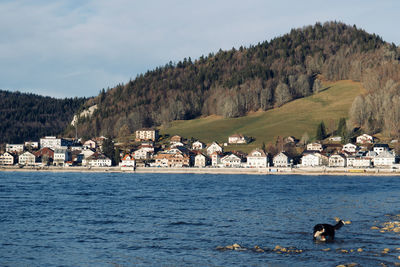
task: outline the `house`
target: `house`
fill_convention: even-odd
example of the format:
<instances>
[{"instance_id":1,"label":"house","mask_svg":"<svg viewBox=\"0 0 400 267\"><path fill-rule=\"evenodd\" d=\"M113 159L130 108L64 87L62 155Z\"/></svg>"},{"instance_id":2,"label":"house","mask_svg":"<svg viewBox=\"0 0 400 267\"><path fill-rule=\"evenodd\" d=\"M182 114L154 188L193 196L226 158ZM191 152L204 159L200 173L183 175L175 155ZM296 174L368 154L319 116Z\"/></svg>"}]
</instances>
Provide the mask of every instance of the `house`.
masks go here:
<instances>
[{"instance_id":1,"label":"house","mask_svg":"<svg viewBox=\"0 0 400 267\"><path fill-rule=\"evenodd\" d=\"M182 141L182 137L178 135L175 135L170 138L170 143L181 143Z\"/></svg>"},{"instance_id":2,"label":"house","mask_svg":"<svg viewBox=\"0 0 400 267\"><path fill-rule=\"evenodd\" d=\"M75 144L69 147L70 152L71 151L82 151L84 148L85 147ZM67 148L68 150L68 147Z\"/></svg>"},{"instance_id":3,"label":"house","mask_svg":"<svg viewBox=\"0 0 400 267\"><path fill-rule=\"evenodd\" d=\"M348 167L363 168L367 168L372 166L372 162L371 158L364 157L360 157L350 156L348 157L347 158L347 165Z\"/></svg>"},{"instance_id":4,"label":"house","mask_svg":"<svg viewBox=\"0 0 400 267\"><path fill-rule=\"evenodd\" d=\"M320 152L324 149L323 148L322 144L318 143L311 143L306 145L308 146L306 147L307 151L316 151Z\"/></svg>"},{"instance_id":5,"label":"house","mask_svg":"<svg viewBox=\"0 0 400 267\"><path fill-rule=\"evenodd\" d=\"M55 149L57 148L70 146L74 143L70 140L69 140L61 138L57 138L54 136L47 136L45 137L40 139L40 146L41 148L46 147L48 147L54 150Z\"/></svg>"},{"instance_id":6,"label":"house","mask_svg":"<svg viewBox=\"0 0 400 267\"><path fill-rule=\"evenodd\" d=\"M82 161L83 166L84 165L87 165L93 167L108 167L112 166L112 162L111 159L110 159L103 154L98 152L95 153Z\"/></svg>"},{"instance_id":7,"label":"house","mask_svg":"<svg viewBox=\"0 0 400 267\"><path fill-rule=\"evenodd\" d=\"M231 144L246 144L247 142L247 138L244 136L240 134L235 134L228 137L228 143Z\"/></svg>"},{"instance_id":8,"label":"house","mask_svg":"<svg viewBox=\"0 0 400 267\"><path fill-rule=\"evenodd\" d=\"M24 146L28 148L34 149L38 149L39 147L39 142L28 141L24 143Z\"/></svg>"},{"instance_id":9,"label":"house","mask_svg":"<svg viewBox=\"0 0 400 267\"><path fill-rule=\"evenodd\" d=\"M334 154L329 157L329 167L346 167L347 163L346 157L340 154Z\"/></svg>"},{"instance_id":10,"label":"house","mask_svg":"<svg viewBox=\"0 0 400 267\"><path fill-rule=\"evenodd\" d=\"M135 167L135 159L132 155L128 154L126 154L122 159L120 163L119 164L120 167Z\"/></svg>"},{"instance_id":11,"label":"house","mask_svg":"<svg viewBox=\"0 0 400 267\"><path fill-rule=\"evenodd\" d=\"M181 142L175 142L170 144L172 145L170 146L171 148L176 147L180 146L178 147L184 147L185 145Z\"/></svg>"},{"instance_id":12,"label":"house","mask_svg":"<svg viewBox=\"0 0 400 267\"><path fill-rule=\"evenodd\" d=\"M55 166L64 166L66 162L71 160L70 153L67 149L62 148L58 148L54 150L54 154L53 163Z\"/></svg>"},{"instance_id":13,"label":"house","mask_svg":"<svg viewBox=\"0 0 400 267\"><path fill-rule=\"evenodd\" d=\"M36 159L35 155L28 151L26 151L18 157L18 161L20 165L35 165L36 161Z\"/></svg>"},{"instance_id":14,"label":"house","mask_svg":"<svg viewBox=\"0 0 400 267\"><path fill-rule=\"evenodd\" d=\"M346 143L348 144L344 145L342 150L345 152L350 153L355 153L357 149L357 146L351 143Z\"/></svg>"},{"instance_id":15,"label":"house","mask_svg":"<svg viewBox=\"0 0 400 267\"><path fill-rule=\"evenodd\" d=\"M301 166L306 167L310 167L323 166L328 164L328 158L325 156L317 152L313 153L307 153L302 156L301 161Z\"/></svg>"},{"instance_id":16,"label":"house","mask_svg":"<svg viewBox=\"0 0 400 267\"><path fill-rule=\"evenodd\" d=\"M156 166L165 167L189 167L190 165L190 158L188 155L180 153L173 154L169 153L160 153L155 156L155 164Z\"/></svg>"},{"instance_id":17,"label":"house","mask_svg":"<svg viewBox=\"0 0 400 267\"><path fill-rule=\"evenodd\" d=\"M18 153L22 153L24 150L24 145L22 144L6 144L6 152Z\"/></svg>"},{"instance_id":18,"label":"house","mask_svg":"<svg viewBox=\"0 0 400 267\"><path fill-rule=\"evenodd\" d=\"M153 141L157 141L159 136L159 131L156 129L140 129L142 130L138 130L135 132L136 138L135 140L138 141L145 141L149 140Z\"/></svg>"},{"instance_id":19,"label":"house","mask_svg":"<svg viewBox=\"0 0 400 267\"><path fill-rule=\"evenodd\" d=\"M0 157L0 165L14 165L16 162L16 156L10 152L7 152L3 153Z\"/></svg>"},{"instance_id":20,"label":"house","mask_svg":"<svg viewBox=\"0 0 400 267\"><path fill-rule=\"evenodd\" d=\"M184 154L189 155L190 153L190 152L186 147L182 146L178 146L174 147L171 147L168 149L164 151L164 153L173 154Z\"/></svg>"},{"instance_id":21,"label":"house","mask_svg":"<svg viewBox=\"0 0 400 267\"><path fill-rule=\"evenodd\" d=\"M147 159L151 159L153 157L154 153L147 149L142 147L135 151L134 152L134 158L137 160L142 159L146 160Z\"/></svg>"},{"instance_id":22,"label":"house","mask_svg":"<svg viewBox=\"0 0 400 267\"><path fill-rule=\"evenodd\" d=\"M377 153L378 155L383 152L388 151L389 151L389 148L388 144L375 144L373 148L373 151Z\"/></svg>"},{"instance_id":23,"label":"house","mask_svg":"<svg viewBox=\"0 0 400 267\"><path fill-rule=\"evenodd\" d=\"M97 145L97 143L93 140L90 139L86 141L83 144L83 148L86 149L96 149Z\"/></svg>"},{"instance_id":24,"label":"house","mask_svg":"<svg viewBox=\"0 0 400 267\"><path fill-rule=\"evenodd\" d=\"M78 165L82 165L82 162L84 158L84 154L82 154L82 151L78 150L72 150L70 154L70 161L65 161L71 164L76 166Z\"/></svg>"},{"instance_id":25,"label":"house","mask_svg":"<svg viewBox=\"0 0 400 267\"><path fill-rule=\"evenodd\" d=\"M52 163L54 158L54 151L51 149L47 147L43 147L45 148L42 148L38 151L33 154L42 162L42 163L46 165Z\"/></svg>"},{"instance_id":26,"label":"house","mask_svg":"<svg viewBox=\"0 0 400 267\"><path fill-rule=\"evenodd\" d=\"M268 167L268 157L264 151L260 149L256 149L252 151L251 151L249 155L247 157L247 165L248 167L257 168L264 168Z\"/></svg>"},{"instance_id":27,"label":"house","mask_svg":"<svg viewBox=\"0 0 400 267\"><path fill-rule=\"evenodd\" d=\"M221 164L221 158L223 157L223 153L218 151L215 151L215 152L211 154L211 158L212 166L215 167L219 167Z\"/></svg>"},{"instance_id":28,"label":"house","mask_svg":"<svg viewBox=\"0 0 400 267\"><path fill-rule=\"evenodd\" d=\"M221 152L221 153L223 152L223 148L220 146L215 142L212 143L212 144L207 147L207 153L208 155L212 155L215 152Z\"/></svg>"},{"instance_id":29,"label":"house","mask_svg":"<svg viewBox=\"0 0 400 267\"><path fill-rule=\"evenodd\" d=\"M365 134L363 134L359 136L356 139L356 143L361 144L369 144L373 143L374 139L371 135Z\"/></svg>"},{"instance_id":30,"label":"house","mask_svg":"<svg viewBox=\"0 0 400 267\"><path fill-rule=\"evenodd\" d=\"M376 167L383 166L392 166L395 162L395 156L390 152L385 150L385 151L379 153L373 160L374 166L378 166Z\"/></svg>"},{"instance_id":31,"label":"house","mask_svg":"<svg viewBox=\"0 0 400 267\"><path fill-rule=\"evenodd\" d=\"M242 159L238 156L233 153L230 153L220 159L221 163L224 167L232 167L237 168L241 167Z\"/></svg>"},{"instance_id":32,"label":"house","mask_svg":"<svg viewBox=\"0 0 400 267\"><path fill-rule=\"evenodd\" d=\"M149 142L151 143L142 143L142 145L138 147L140 148L134 152L134 157L136 160L143 159L145 159L144 160L153 158L154 154L154 148L153 143Z\"/></svg>"},{"instance_id":33,"label":"house","mask_svg":"<svg viewBox=\"0 0 400 267\"><path fill-rule=\"evenodd\" d=\"M154 146L152 142L143 142L139 147L139 149L144 149L142 150L147 151L153 153L154 153Z\"/></svg>"},{"instance_id":34,"label":"house","mask_svg":"<svg viewBox=\"0 0 400 267\"><path fill-rule=\"evenodd\" d=\"M276 167L289 167L292 159L284 152L280 152L280 153L276 155L273 159L273 165Z\"/></svg>"},{"instance_id":35,"label":"house","mask_svg":"<svg viewBox=\"0 0 400 267\"><path fill-rule=\"evenodd\" d=\"M96 151L93 149L85 149L81 151L82 155L83 153L84 159L86 159L93 155Z\"/></svg>"},{"instance_id":36,"label":"house","mask_svg":"<svg viewBox=\"0 0 400 267\"><path fill-rule=\"evenodd\" d=\"M199 141L194 141L196 142L193 142L192 146L192 150L200 150L204 148L205 147L203 143Z\"/></svg>"},{"instance_id":37,"label":"house","mask_svg":"<svg viewBox=\"0 0 400 267\"><path fill-rule=\"evenodd\" d=\"M204 167L208 165L209 163L209 158L201 153L199 153L195 156L194 161L194 166L197 167Z\"/></svg>"},{"instance_id":38,"label":"house","mask_svg":"<svg viewBox=\"0 0 400 267\"><path fill-rule=\"evenodd\" d=\"M335 136L331 137L327 140L334 142L341 142L342 141L342 137L340 136Z\"/></svg>"}]
</instances>

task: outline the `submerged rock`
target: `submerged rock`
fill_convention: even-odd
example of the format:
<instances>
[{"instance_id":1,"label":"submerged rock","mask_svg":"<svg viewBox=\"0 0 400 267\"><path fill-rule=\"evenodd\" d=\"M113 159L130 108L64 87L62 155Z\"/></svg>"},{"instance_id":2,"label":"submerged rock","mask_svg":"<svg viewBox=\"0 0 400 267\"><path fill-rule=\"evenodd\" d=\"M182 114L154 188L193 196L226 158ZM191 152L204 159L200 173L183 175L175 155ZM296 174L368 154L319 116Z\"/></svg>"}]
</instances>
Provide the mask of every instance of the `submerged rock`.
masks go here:
<instances>
[{"instance_id":1,"label":"submerged rock","mask_svg":"<svg viewBox=\"0 0 400 267\"><path fill-rule=\"evenodd\" d=\"M278 245L272 250L279 254L284 253L302 253L303 251L302 249L298 249L295 247L290 247L288 248L282 247Z\"/></svg>"},{"instance_id":2,"label":"submerged rock","mask_svg":"<svg viewBox=\"0 0 400 267\"><path fill-rule=\"evenodd\" d=\"M266 251L260 247L256 245L256 247L255 245L253 250L256 252L260 252L261 253Z\"/></svg>"},{"instance_id":3,"label":"submerged rock","mask_svg":"<svg viewBox=\"0 0 400 267\"><path fill-rule=\"evenodd\" d=\"M217 246L216 249L219 250L223 250L221 251L228 250L247 250L247 249L243 247L236 243L232 245L222 246Z\"/></svg>"},{"instance_id":4,"label":"submerged rock","mask_svg":"<svg viewBox=\"0 0 400 267\"><path fill-rule=\"evenodd\" d=\"M347 263L349 264L344 264L338 265L335 267L354 267L359 265L356 263Z\"/></svg>"}]
</instances>

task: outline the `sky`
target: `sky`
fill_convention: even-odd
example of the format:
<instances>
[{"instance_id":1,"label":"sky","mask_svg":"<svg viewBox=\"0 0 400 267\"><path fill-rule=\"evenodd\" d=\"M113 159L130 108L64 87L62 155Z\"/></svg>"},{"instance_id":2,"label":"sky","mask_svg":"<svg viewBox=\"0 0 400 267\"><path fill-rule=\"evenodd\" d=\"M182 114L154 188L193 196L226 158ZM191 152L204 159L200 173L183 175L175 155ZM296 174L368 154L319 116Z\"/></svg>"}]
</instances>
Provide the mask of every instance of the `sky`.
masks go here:
<instances>
[{"instance_id":1,"label":"sky","mask_svg":"<svg viewBox=\"0 0 400 267\"><path fill-rule=\"evenodd\" d=\"M292 0L204 0L200 1L182 0L112 0L0 0L0 90L27 92L60 98L69 97L96 96L102 88L107 89L128 82L139 74L166 64L170 61L177 62L189 57L196 59L211 52L252 45L284 35L292 29L327 21L340 21L379 35L386 41L400 45L398 12L400 8L400 0L352 0L320 1L308 0L304 1Z\"/></svg>"}]
</instances>

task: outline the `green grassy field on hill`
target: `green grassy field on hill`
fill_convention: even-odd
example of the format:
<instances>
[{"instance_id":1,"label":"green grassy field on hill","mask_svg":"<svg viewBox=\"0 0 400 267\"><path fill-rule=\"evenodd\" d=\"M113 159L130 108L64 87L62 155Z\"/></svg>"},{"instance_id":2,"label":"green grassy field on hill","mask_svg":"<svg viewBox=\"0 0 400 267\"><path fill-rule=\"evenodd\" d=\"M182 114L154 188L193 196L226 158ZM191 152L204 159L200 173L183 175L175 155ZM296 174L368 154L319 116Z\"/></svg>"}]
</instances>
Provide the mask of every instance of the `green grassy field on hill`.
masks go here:
<instances>
[{"instance_id":1,"label":"green grassy field on hill","mask_svg":"<svg viewBox=\"0 0 400 267\"><path fill-rule=\"evenodd\" d=\"M322 120L327 124L332 121L336 122L342 117L348 117L348 112L355 97L365 92L360 83L349 81L341 81L337 82L324 84L325 88L318 93L311 96L295 100L280 107L263 112L258 112L239 118L224 118L217 116L212 116L186 121L175 121L168 127L161 127L160 134L179 135L188 139L192 137L206 143L211 143L213 140L221 143L228 141L228 136L237 133L241 134L254 138L253 142L247 145L230 146L227 150L241 150L247 152L252 149L261 146L263 142L267 143L275 141L278 136L285 137L291 135L299 139L306 131L312 139L315 135L317 126Z\"/></svg>"}]
</instances>

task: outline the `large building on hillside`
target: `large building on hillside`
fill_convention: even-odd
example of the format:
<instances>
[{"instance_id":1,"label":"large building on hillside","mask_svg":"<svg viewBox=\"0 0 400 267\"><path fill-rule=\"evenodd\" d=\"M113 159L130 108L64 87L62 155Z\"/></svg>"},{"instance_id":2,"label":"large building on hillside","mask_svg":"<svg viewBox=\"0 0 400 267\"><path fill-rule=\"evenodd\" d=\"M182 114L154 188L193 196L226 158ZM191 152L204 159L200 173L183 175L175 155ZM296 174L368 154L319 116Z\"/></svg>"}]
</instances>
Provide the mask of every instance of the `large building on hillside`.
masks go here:
<instances>
[{"instance_id":1,"label":"large building on hillside","mask_svg":"<svg viewBox=\"0 0 400 267\"><path fill-rule=\"evenodd\" d=\"M72 141L61 138L57 138L54 136L47 136L45 137L40 139L40 147L42 148L47 147L53 149L51 150L55 150L57 148L58 148L70 146L74 143Z\"/></svg>"},{"instance_id":2,"label":"large building on hillside","mask_svg":"<svg viewBox=\"0 0 400 267\"><path fill-rule=\"evenodd\" d=\"M6 152L9 152L20 153L24 151L24 145L22 144L6 144Z\"/></svg>"},{"instance_id":3,"label":"large building on hillside","mask_svg":"<svg viewBox=\"0 0 400 267\"><path fill-rule=\"evenodd\" d=\"M149 141L147 140L157 141L159 136L159 131L155 129L140 129L142 130L137 130L135 133L136 137L135 140L138 141Z\"/></svg>"}]
</instances>

